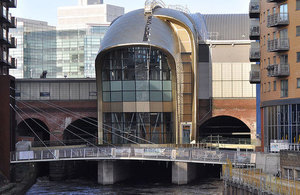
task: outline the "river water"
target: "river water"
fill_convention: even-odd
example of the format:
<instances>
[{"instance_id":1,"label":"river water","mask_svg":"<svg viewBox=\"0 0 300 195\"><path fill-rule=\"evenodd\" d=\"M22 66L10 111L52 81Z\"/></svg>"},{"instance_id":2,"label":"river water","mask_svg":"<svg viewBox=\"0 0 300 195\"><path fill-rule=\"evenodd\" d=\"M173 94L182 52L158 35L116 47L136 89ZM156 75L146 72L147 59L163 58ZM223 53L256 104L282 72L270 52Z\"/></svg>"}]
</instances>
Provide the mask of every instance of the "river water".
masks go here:
<instances>
[{"instance_id":1,"label":"river water","mask_svg":"<svg viewBox=\"0 0 300 195\"><path fill-rule=\"evenodd\" d=\"M125 182L108 186L103 186L94 181L82 179L70 180L66 180L62 182L49 181L47 178L40 178L35 185L33 185L26 195L48 194L53 195L88 195L93 194L116 195L122 195L139 194L143 195L147 194L180 195L184 194L189 195L195 194L200 195L222 195L223 186L223 182L218 179L214 179L198 180L190 184L180 186L171 184L168 182L156 183L148 182L146 183L133 181Z\"/></svg>"}]
</instances>

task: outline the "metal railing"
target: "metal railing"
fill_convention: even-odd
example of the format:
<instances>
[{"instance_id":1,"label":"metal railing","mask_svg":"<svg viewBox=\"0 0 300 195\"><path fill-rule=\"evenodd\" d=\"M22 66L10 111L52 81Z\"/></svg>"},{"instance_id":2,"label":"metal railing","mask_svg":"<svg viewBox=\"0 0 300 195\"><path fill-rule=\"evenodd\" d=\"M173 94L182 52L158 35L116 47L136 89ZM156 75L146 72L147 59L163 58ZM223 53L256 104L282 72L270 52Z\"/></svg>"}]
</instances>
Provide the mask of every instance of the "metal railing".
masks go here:
<instances>
[{"instance_id":1,"label":"metal railing","mask_svg":"<svg viewBox=\"0 0 300 195\"><path fill-rule=\"evenodd\" d=\"M251 14L258 14L259 16L260 12L260 2L257 0L251 0L249 4L249 10L250 16L251 18Z\"/></svg>"},{"instance_id":2,"label":"metal railing","mask_svg":"<svg viewBox=\"0 0 300 195\"><path fill-rule=\"evenodd\" d=\"M251 46L250 50L249 59L252 60L259 60L260 58L260 48L259 47L255 47Z\"/></svg>"},{"instance_id":3,"label":"metal railing","mask_svg":"<svg viewBox=\"0 0 300 195\"><path fill-rule=\"evenodd\" d=\"M300 144L298 143L296 144L289 144L289 150L298 151L300 151Z\"/></svg>"},{"instance_id":4,"label":"metal railing","mask_svg":"<svg viewBox=\"0 0 300 195\"><path fill-rule=\"evenodd\" d=\"M222 167L222 177L226 184L231 183L240 185L240 187L245 187L250 190L257 190L259 195L261 192L265 192L268 194L279 194L288 195L292 194L296 195L300 194L300 182L293 179L285 179L281 178L268 174L262 173L262 171L258 169L246 168L248 169L233 168L232 164L228 163Z\"/></svg>"},{"instance_id":5,"label":"metal railing","mask_svg":"<svg viewBox=\"0 0 300 195\"><path fill-rule=\"evenodd\" d=\"M250 24L250 32L249 36L252 37L259 37L260 35L260 29L259 24L258 24L252 23L254 24Z\"/></svg>"},{"instance_id":6,"label":"metal railing","mask_svg":"<svg viewBox=\"0 0 300 195\"><path fill-rule=\"evenodd\" d=\"M146 0L144 9L144 13L147 14L152 14L152 10L157 7L166 7L164 2L161 0Z\"/></svg>"},{"instance_id":7,"label":"metal railing","mask_svg":"<svg viewBox=\"0 0 300 195\"><path fill-rule=\"evenodd\" d=\"M250 83L260 83L260 71L258 70L251 70L250 73L249 79Z\"/></svg>"},{"instance_id":8,"label":"metal railing","mask_svg":"<svg viewBox=\"0 0 300 195\"><path fill-rule=\"evenodd\" d=\"M289 14L287 13L275 13L277 14L268 15L267 20L267 26L269 27L273 27L283 25L288 25L289 23Z\"/></svg>"},{"instance_id":9,"label":"metal railing","mask_svg":"<svg viewBox=\"0 0 300 195\"><path fill-rule=\"evenodd\" d=\"M269 52L278 51L285 51L289 50L289 39L287 38L278 38L280 39L268 40L268 50Z\"/></svg>"},{"instance_id":10,"label":"metal railing","mask_svg":"<svg viewBox=\"0 0 300 195\"><path fill-rule=\"evenodd\" d=\"M170 161L179 161L201 163L220 164L224 164L229 159L236 164L254 164L251 160L256 153L244 152L238 152L230 150L224 151L200 148L181 148L177 149L173 148L163 148L141 147L86 147L84 148L64 148L36 150L22 151L11 152L11 163L37 162L42 161L74 160L86 160L109 159L147 160Z\"/></svg>"},{"instance_id":11,"label":"metal railing","mask_svg":"<svg viewBox=\"0 0 300 195\"><path fill-rule=\"evenodd\" d=\"M289 64L272 64L274 65L269 65L267 66L268 74L269 77L279 77L288 76L290 75Z\"/></svg>"},{"instance_id":12,"label":"metal railing","mask_svg":"<svg viewBox=\"0 0 300 195\"><path fill-rule=\"evenodd\" d=\"M237 144L246 145L251 144L251 140L250 138L246 139L248 138L232 138L217 136L209 136L201 138L200 139L200 143L210 143L227 144Z\"/></svg>"}]
</instances>

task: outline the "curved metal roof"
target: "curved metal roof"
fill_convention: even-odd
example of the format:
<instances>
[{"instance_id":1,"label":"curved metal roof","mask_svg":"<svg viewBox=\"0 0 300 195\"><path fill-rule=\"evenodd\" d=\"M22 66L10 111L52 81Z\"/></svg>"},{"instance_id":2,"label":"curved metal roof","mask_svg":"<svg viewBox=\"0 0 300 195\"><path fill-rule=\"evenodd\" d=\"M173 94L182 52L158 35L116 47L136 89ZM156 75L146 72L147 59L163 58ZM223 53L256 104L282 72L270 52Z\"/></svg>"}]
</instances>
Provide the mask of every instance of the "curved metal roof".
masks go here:
<instances>
[{"instance_id":1,"label":"curved metal roof","mask_svg":"<svg viewBox=\"0 0 300 195\"><path fill-rule=\"evenodd\" d=\"M150 32L149 41L143 41L144 36L145 32L145 28L147 23L147 18L144 14L144 9L140 9L128 13L122 16L115 21L110 27L101 43L99 54L109 49L116 47L131 45L149 45L163 49L169 52L174 58L178 50L177 45L177 40L174 35L172 28L168 23L162 20L152 16L151 24L149 24L150 28Z\"/></svg>"}]
</instances>

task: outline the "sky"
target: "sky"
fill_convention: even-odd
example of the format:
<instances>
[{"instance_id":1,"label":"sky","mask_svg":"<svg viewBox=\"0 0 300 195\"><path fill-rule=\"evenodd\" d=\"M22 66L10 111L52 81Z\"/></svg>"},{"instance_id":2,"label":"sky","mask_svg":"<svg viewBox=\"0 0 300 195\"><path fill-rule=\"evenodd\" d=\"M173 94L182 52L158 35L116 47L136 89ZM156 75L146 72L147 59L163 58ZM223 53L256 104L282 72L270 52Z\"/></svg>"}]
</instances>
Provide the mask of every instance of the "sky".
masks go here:
<instances>
[{"instance_id":1,"label":"sky","mask_svg":"<svg viewBox=\"0 0 300 195\"><path fill-rule=\"evenodd\" d=\"M57 22L57 8L63 6L77 6L77 0L19 0L16 8L10 9L13 15L19 17L38 20L47 21L51 25L56 26ZM249 5L249 0L162 0L167 5L181 5L188 8L192 14L198 12L205 14L212 14L235 13L248 13ZM125 13L136 9L143 8L145 0L104 0L104 3L109 4L125 7Z\"/></svg>"}]
</instances>

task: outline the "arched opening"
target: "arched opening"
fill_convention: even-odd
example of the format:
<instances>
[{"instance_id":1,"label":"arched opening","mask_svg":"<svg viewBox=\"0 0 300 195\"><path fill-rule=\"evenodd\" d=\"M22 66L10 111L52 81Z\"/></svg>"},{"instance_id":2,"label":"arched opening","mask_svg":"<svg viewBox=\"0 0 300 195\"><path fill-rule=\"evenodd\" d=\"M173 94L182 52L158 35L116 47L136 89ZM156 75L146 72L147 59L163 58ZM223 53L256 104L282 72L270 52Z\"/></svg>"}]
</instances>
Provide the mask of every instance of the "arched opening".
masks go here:
<instances>
[{"instance_id":1,"label":"arched opening","mask_svg":"<svg viewBox=\"0 0 300 195\"><path fill-rule=\"evenodd\" d=\"M207 142L212 143L210 142L216 143L216 142L220 143L237 144L250 144L251 140L250 137L251 131L247 125L245 123L238 119L234 117L228 116L218 116L210 119L209 119L200 126L198 132L198 142Z\"/></svg>"},{"instance_id":2,"label":"arched opening","mask_svg":"<svg viewBox=\"0 0 300 195\"><path fill-rule=\"evenodd\" d=\"M16 135L19 140L29 140L34 141L33 146L40 146L44 145L40 142L40 138L43 141L49 141L50 139L49 129L45 123L38 119L30 118L28 119L24 119L26 120L20 122L17 127Z\"/></svg>"},{"instance_id":3,"label":"arched opening","mask_svg":"<svg viewBox=\"0 0 300 195\"><path fill-rule=\"evenodd\" d=\"M92 144L97 144L98 130L97 125L98 127L97 118L90 118L89 117L85 118L79 119L73 122L64 130L63 137L65 144L70 145Z\"/></svg>"}]
</instances>

